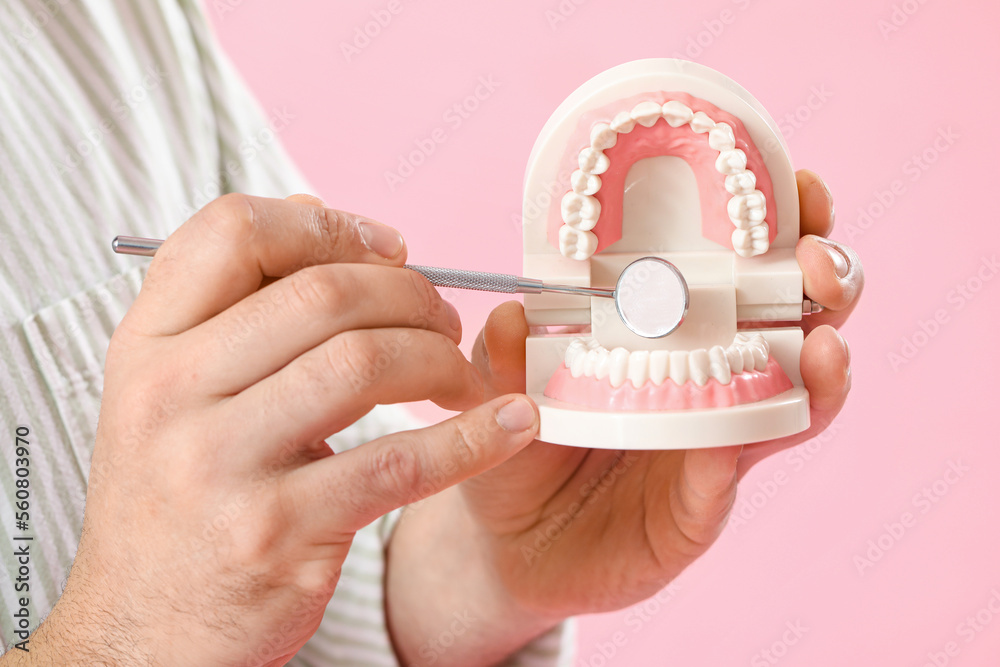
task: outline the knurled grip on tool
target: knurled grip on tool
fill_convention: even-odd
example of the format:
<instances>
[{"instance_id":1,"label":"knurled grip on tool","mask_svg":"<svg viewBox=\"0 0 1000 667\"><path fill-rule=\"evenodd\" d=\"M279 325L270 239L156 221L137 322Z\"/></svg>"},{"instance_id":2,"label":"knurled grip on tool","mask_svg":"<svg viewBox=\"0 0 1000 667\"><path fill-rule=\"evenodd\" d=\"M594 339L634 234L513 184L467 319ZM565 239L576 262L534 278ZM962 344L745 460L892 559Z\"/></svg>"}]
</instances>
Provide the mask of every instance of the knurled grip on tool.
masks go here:
<instances>
[{"instance_id":1,"label":"knurled grip on tool","mask_svg":"<svg viewBox=\"0 0 1000 667\"><path fill-rule=\"evenodd\" d=\"M513 294L518 293L519 281L517 276L512 275L441 268L411 265L406 265L406 268L413 270L421 274L436 286L447 287Z\"/></svg>"}]
</instances>

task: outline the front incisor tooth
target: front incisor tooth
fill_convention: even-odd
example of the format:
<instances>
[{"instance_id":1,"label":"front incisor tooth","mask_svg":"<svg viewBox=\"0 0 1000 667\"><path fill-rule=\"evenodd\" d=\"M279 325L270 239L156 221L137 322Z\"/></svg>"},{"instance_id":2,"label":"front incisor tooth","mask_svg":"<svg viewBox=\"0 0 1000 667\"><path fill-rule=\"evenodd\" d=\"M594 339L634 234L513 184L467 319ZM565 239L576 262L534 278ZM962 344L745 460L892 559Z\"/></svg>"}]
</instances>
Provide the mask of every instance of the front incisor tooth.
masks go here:
<instances>
[{"instance_id":1,"label":"front incisor tooth","mask_svg":"<svg viewBox=\"0 0 1000 667\"><path fill-rule=\"evenodd\" d=\"M658 386L663 384L669 373L669 363L670 355L669 351L663 350L658 350L651 353L649 365L650 365L649 373L650 377L654 384Z\"/></svg>"},{"instance_id":2,"label":"front incisor tooth","mask_svg":"<svg viewBox=\"0 0 1000 667\"><path fill-rule=\"evenodd\" d=\"M648 128L657 122L662 116L662 106L653 102L646 101L640 103L634 107L631 113L632 118L641 125Z\"/></svg>"},{"instance_id":3,"label":"front incisor tooth","mask_svg":"<svg viewBox=\"0 0 1000 667\"><path fill-rule=\"evenodd\" d=\"M608 376L610 368L610 352L605 348L601 347L596 350L598 354L595 369L595 377L600 380Z\"/></svg>"},{"instance_id":4,"label":"front incisor tooth","mask_svg":"<svg viewBox=\"0 0 1000 667\"><path fill-rule=\"evenodd\" d=\"M739 374L743 372L744 366L743 357L737 344L735 343L726 348L726 354L732 374Z\"/></svg>"},{"instance_id":5,"label":"front incisor tooth","mask_svg":"<svg viewBox=\"0 0 1000 667\"><path fill-rule=\"evenodd\" d=\"M689 353L689 368L690 378L699 386L704 386L707 382L709 377L710 361L708 350L703 348L694 350Z\"/></svg>"},{"instance_id":6,"label":"front incisor tooth","mask_svg":"<svg viewBox=\"0 0 1000 667\"><path fill-rule=\"evenodd\" d=\"M679 386L684 384L689 379L688 358L688 353L685 351L671 351L669 361L669 375L671 380Z\"/></svg>"},{"instance_id":7,"label":"front incisor tooth","mask_svg":"<svg viewBox=\"0 0 1000 667\"><path fill-rule=\"evenodd\" d=\"M608 377L613 387L619 387L623 385L628 377L629 355L629 351L624 348L618 347L611 351L609 362L609 372Z\"/></svg>"},{"instance_id":8,"label":"front incisor tooth","mask_svg":"<svg viewBox=\"0 0 1000 667\"><path fill-rule=\"evenodd\" d=\"M634 351L629 354L628 365L628 379L633 385L637 389L641 388L649 380L650 362L650 351Z\"/></svg>"},{"instance_id":9,"label":"front incisor tooth","mask_svg":"<svg viewBox=\"0 0 1000 667\"><path fill-rule=\"evenodd\" d=\"M574 359L581 353L586 354L586 347L581 339L578 338L571 341L567 347L564 359L565 365L569 368L572 364Z\"/></svg>"},{"instance_id":10,"label":"front incisor tooth","mask_svg":"<svg viewBox=\"0 0 1000 667\"><path fill-rule=\"evenodd\" d=\"M729 384L731 380L732 374L728 357L725 349L721 346L717 345L709 349L710 369L710 375L724 385Z\"/></svg>"},{"instance_id":11,"label":"front incisor tooth","mask_svg":"<svg viewBox=\"0 0 1000 667\"><path fill-rule=\"evenodd\" d=\"M678 127L691 121L694 115L692 110L686 105L676 100L672 100L665 103L662 107L662 114L668 124L672 127Z\"/></svg>"}]
</instances>

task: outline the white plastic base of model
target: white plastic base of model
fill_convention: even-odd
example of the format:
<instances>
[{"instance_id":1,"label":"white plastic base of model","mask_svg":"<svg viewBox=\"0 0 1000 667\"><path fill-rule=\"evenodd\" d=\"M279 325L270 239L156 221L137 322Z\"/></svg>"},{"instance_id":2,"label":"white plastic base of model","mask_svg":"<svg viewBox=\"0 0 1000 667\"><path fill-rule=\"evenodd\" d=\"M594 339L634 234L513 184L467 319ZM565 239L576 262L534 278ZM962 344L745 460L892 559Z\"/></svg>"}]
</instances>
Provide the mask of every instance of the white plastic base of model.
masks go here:
<instances>
[{"instance_id":1,"label":"white plastic base of model","mask_svg":"<svg viewBox=\"0 0 1000 667\"><path fill-rule=\"evenodd\" d=\"M802 387L795 387L767 400L733 407L691 410L618 412L600 411L555 400L540 394L530 395L539 407L541 424L538 439L555 444L601 449L656 450L703 448L752 443L791 435L807 429L810 424L808 392Z\"/></svg>"}]
</instances>

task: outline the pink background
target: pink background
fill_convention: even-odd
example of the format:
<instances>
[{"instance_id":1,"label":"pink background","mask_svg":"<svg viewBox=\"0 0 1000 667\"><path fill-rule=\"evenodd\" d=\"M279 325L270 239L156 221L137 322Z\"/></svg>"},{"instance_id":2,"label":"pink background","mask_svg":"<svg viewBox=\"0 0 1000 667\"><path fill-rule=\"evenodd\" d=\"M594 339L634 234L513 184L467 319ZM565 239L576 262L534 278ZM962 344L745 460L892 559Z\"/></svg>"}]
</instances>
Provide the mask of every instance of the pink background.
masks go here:
<instances>
[{"instance_id":1,"label":"pink background","mask_svg":"<svg viewBox=\"0 0 1000 667\"><path fill-rule=\"evenodd\" d=\"M782 123L794 162L824 174L836 198L839 216L834 238L853 244L865 262L868 284L862 305L844 331L853 346L854 391L828 438L769 458L744 481L736 509L750 518L729 526L715 547L677 580L677 592L634 609L582 619L577 665L985 665L1000 656L1000 619L987 605L1000 612L1000 536L996 407L996 330L1000 285L988 260L1000 252L994 159L1000 138L995 112L1000 55L996 34L1000 5L993 1L859 0L820 3L797 0L711 0L704 2L561 0L492 3L398 0L401 11L348 61L341 49L389 0L271 3L216 0L205 3L227 48L266 108L285 107L296 116L281 138L330 205L374 216L404 231L414 263L520 272L518 215L526 158L544 121L569 92L601 70L637 58L682 55L716 68L746 86ZM447 140L393 193L383 175L437 127L446 128ZM498 298L453 292L465 320L467 348ZM500 84L458 128L443 123L443 113L474 91L481 76ZM889 549L861 573L855 559L869 551L869 540ZM905 338L915 345L905 363L893 365L891 354L903 355ZM968 468L952 483L943 481L951 463ZM968 300L953 290L964 284L977 291ZM912 160L927 151L925 170ZM952 140L933 144L950 127ZM918 497L926 486L935 502Z\"/></svg>"}]
</instances>

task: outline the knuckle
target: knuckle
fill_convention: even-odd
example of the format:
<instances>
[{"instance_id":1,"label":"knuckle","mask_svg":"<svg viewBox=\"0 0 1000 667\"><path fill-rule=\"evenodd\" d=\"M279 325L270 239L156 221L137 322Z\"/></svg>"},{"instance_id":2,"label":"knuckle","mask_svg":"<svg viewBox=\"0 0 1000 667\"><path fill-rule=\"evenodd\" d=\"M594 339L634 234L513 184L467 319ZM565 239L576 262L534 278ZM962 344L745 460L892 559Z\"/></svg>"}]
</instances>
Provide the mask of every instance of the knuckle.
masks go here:
<instances>
[{"instance_id":1,"label":"knuckle","mask_svg":"<svg viewBox=\"0 0 1000 667\"><path fill-rule=\"evenodd\" d=\"M320 247L325 251L324 260L335 260L348 252L357 240L357 226L353 216L344 212L328 208L317 208L314 212L313 222Z\"/></svg>"},{"instance_id":2,"label":"knuckle","mask_svg":"<svg viewBox=\"0 0 1000 667\"><path fill-rule=\"evenodd\" d=\"M418 499L424 470L418 455L414 448L385 446L375 448L369 458L367 474L379 490L388 498L393 500L398 507Z\"/></svg>"},{"instance_id":3,"label":"knuckle","mask_svg":"<svg viewBox=\"0 0 1000 667\"><path fill-rule=\"evenodd\" d=\"M444 306L440 295L430 282L421 275L415 271L406 270L411 294L416 302L417 310L411 315L410 324L417 327L427 328L429 324L441 316L444 311Z\"/></svg>"},{"instance_id":4,"label":"knuckle","mask_svg":"<svg viewBox=\"0 0 1000 667\"><path fill-rule=\"evenodd\" d=\"M242 242L248 239L253 234L256 222L256 217L253 202L249 196L239 193L228 193L218 198L202 209L200 217L207 229L213 234L228 242Z\"/></svg>"},{"instance_id":5,"label":"knuckle","mask_svg":"<svg viewBox=\"0 0 1000 667\"><path fill-rule=\"evenodd\" d=\"M334 312L339 309L345 299L354 292L349 286L349 277L341 272L334 272L325 267L310 267L296 272L287 277L290 294L289 303L299 316L308 317Z\"/></svg>"}]
</instances>

